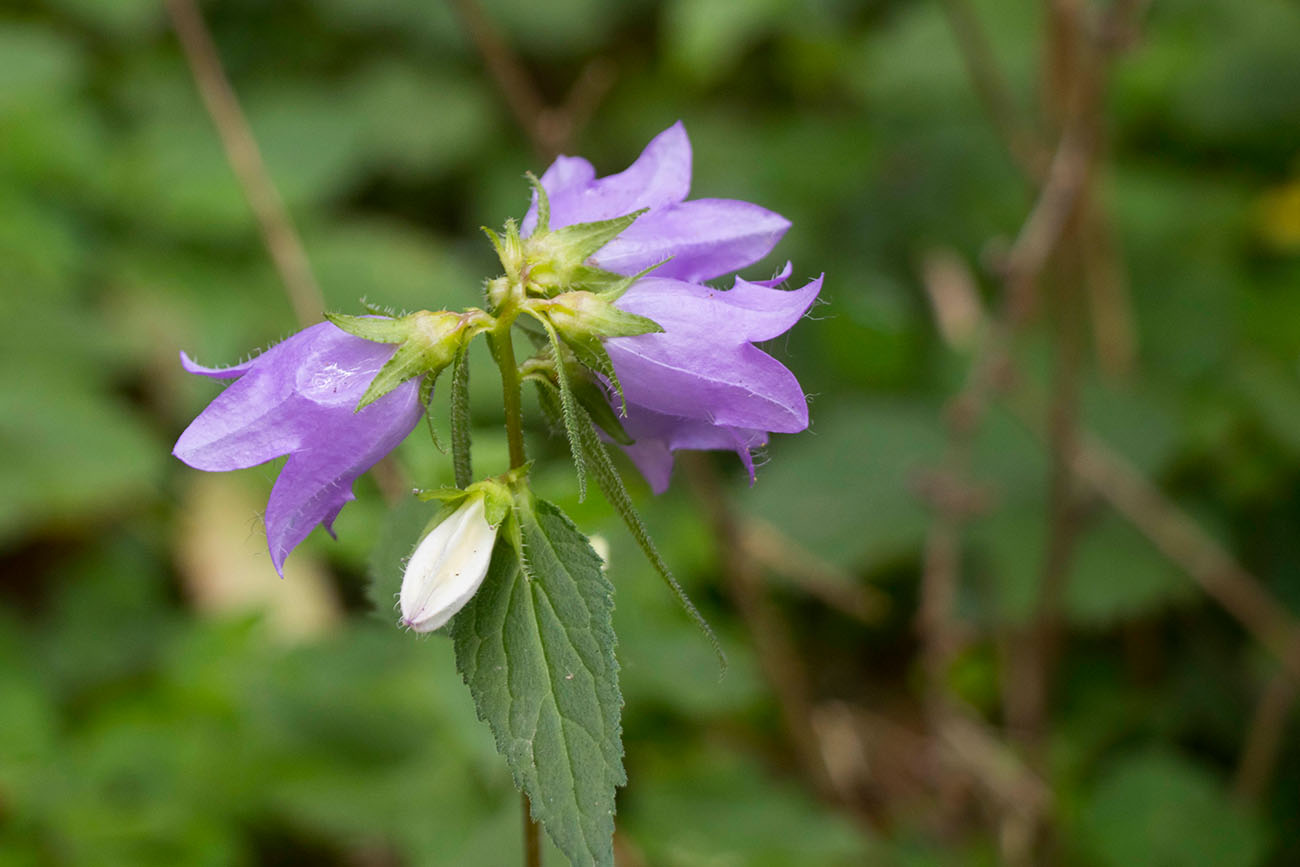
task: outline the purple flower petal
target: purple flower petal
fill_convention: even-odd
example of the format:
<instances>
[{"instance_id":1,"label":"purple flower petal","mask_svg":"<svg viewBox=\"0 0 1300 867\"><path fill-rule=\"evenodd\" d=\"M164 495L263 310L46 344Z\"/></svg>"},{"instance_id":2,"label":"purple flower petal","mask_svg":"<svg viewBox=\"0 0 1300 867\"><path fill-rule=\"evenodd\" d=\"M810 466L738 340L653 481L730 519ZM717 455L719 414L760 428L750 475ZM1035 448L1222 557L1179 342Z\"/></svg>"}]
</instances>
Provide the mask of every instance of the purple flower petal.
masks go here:
<instances>
[{"instance_id":1,"label":"purple flower petal","mask_svg":"<svg viewBox=\"0 0 1300 867\"><path fill-rule=\"evenodd\" d=\"M666 414L706 419L717 425L760 429L776 432L798 432L808 427L807 402L797 380L779 361L748 344L710 347L707 336L666 333L607 340L606 346L628 402Z\"/></svg>"},{"instance_id":2,"label":"purple flower petal","mask_svg":"<svg viewBox=\"0 0 1300 867\"><path fill-rule=\"evenodd\" d=\"M630 406L628 415L623 421L625 429L637 442L621 447L658 495L667 489L674 461L673 452L683 449L700 450L734 450L741 459L753 482L755 475L752 450L767 444L767 435L763 431L717 426L705 421L676 417L654 412L643 407Z\"/></svg>"},{"instance_id":3,"label":"purple flower petal","mask_svg":"<svg viewBox=\"0 0 1300 867\"><path fill-rule=\"evenodd\" d=\"M667 331L676 333L697 332L720 342L737 344L772 339L788 331L810 308L821 290L823 277L819 276L798 290L781 290L737 278L731 290L723 290L697 284L651 277L638 282L619 299L617 306L621 309L651 318Z\"/></svg>"},{"instance_id":4,"label":"purple flower petal","mask_svg":"<svg viewBox=\"0 0 1300 867\"><path fill-rule=\"evenodd\" d=\"M691 168L691 147L683 125L680 121L654 138L630 167L621 173L594 180L594 171L588 162L579 158L559 157L541 178L550 202L551 228L615 218L643 208L655 209L682 201L689 192ZM526 237L536 227L536 196L521 226L521 231Z\"/></svg>"},{"instance_id":5,"label":"purple flower petal","mask_svg":"<svg viewBox=\"0 0 1300 867\"><path fill-rule=\"evenodd\" d=\"M185 352L181 350L180 357L182 367L189 373L206 376L217 379L230 379L239 377L248 371L257 359L250 359L242 363L228 367L221 368L207 367L199 364L191 359Z\"/></svg>"},{"instance_id":6,"label":"purple flower petal","mask_svg":"<svg viewBox=\"0 0 1300 867\"><path fill-rule=\"evenodd\" d=\"M793 272L793 267L792 262L787 261L784 267L772 278L767 280L749 281L752 284L769 288L774 288L788 281Z\"/></svg>"},{"instance_id":7,"label":"purple flower petal","mask_svg":"<svg viewBox=\"0 0 1300 867\"><path fill-rule=\"evenodd\" d=\"M619 445L649 484L654 494L660 494L666 491L669 486L674 460L673 454L666 440L649 437L637 439L632 445Z\"/></svg>"},{"instance_id":8,"label":"purple flower petal","mask_svg":"<svg viewBox=\"0 0 1300 867\"><path fill-rule=\"evenodd\" d=\"M346 424L332 436L324 437L291 454L272 489L265 516L268 545L275 568L282 574L284 558L320 523L333 535L332 525L344 505L356 497L351 487L358 477L399 445L418 421L421 409L415 383L407 383L354 416L359 419L395 395L399 406L387 408L390 414L396 409L399 425Z\"/></svg>"},{"instance_id":9,"label":"purple flower petal","mask_svg":"<svg viewBox=\"0 0 1300 867\"><path fill-rule=\"evenodd\" d=\"M404 439L420 418L419 380L407 382L359 412L354 409L373 377L396 348L356 338L325 322L301 331L249 362L217 373L238 376L183 432L172 453L194 468L213 471L247 468L286 454L290 456L274 486L266 513L267 538L273 562L281 575L284 558L319 523L328 529L344 504L353 498L352 483ZM186 368L202 375L214 375L214 370L189 363Z\"/></svg>"},{"instance_id":10,"label":"purple flower petal","mask_svg":"<svg viewBox=\"0 0 1300 867\"><path fill-rule=\"evenodd\" d=\"M594 259L602 268L622 274L634 274L670 258L654 272L654 276L696 281L711 279L743 268L766 256L790 227L789 221L774 212L746 202L720 199L700 199L661 208L644 215L598 252Z\"/></svg>"},{"instance_id":11,"label":"purple flower petal","mask_svg":"<svg viewBox=\"0 0 1300 867\"><path fill-rule=\"evenodd\" d=\"M676 449L735 449L754 479L751 449L766 442L768 432L797 432L808 427L807 400L796 378L779 362L751 344L781 336L803 316L821 291L821 277L792 292L777 289L793 272L790 264L769 281L736 280L730 291L699 284L751 265L767 255L791 225L784 217L751 203L720 199L684 200L689 190L691 150L680 122L655 138L632 166L620 174L598 179L587 160L559 157L541 178L551 204L551 228L609 219L646 207L649 211L591 257L596 266L629 276L657 264L653 277L639 281L616 303L621 309L650 318L663 328L663 332L604 341L621 383L629 412L624 425L637 442L624 448L657 493L667 486ZM536 201L522 224L525 235L536 229Z\"/></svg>"}]
</instances>

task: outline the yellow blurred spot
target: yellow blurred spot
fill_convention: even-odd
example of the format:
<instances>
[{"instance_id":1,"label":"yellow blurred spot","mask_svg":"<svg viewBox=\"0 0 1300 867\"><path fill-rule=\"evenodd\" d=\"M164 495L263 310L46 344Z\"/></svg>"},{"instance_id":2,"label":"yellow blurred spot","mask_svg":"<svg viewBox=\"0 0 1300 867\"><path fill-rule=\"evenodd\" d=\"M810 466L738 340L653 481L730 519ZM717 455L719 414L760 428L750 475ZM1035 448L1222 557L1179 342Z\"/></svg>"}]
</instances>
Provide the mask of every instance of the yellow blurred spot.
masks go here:
<instances>
[{"instance_id":1,"label":"yellow blurred spot","mask_svg":"<svg viewBox=\"0 0 1300 867\"><path fill-rule=\"evenodd\" d=\"M180 510L183 516L177 535L177 561L185 589L199 615L234 616L255 612L264 614L269 631L278 638L293 641L311 638L327 631L341 619L341 606L323 565L306 550L298 550L285 561L285 579L280 579L272 566L260 520L265 503L251 492L243 479L225 474L194 473Z\"/></svg>"},{"instance_id":2,"label":"yellow blurred spot","mask_svg":"<svg viewBox=\"0 0 1300 867\"><path fill-rule=\"evenodd\" d=\"M1264 239L1274 246L1287 250L1300 250L1300 178L1266 193L1261 197L1258 207L1258 220L1260 232Z\"/></svg>"}]
</instances>

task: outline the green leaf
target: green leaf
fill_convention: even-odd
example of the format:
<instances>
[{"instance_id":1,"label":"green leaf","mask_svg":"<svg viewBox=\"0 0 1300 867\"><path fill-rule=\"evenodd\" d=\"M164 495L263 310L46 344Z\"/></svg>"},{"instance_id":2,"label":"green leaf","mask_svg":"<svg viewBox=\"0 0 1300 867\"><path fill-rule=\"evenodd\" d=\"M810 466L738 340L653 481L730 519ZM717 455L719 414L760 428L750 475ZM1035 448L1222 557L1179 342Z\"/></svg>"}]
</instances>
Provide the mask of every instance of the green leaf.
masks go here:
<instances>
[{"instance_id":1,"label":"green leaf","mask_svg":"<svg viewBox=\"0 0 1300 867\"><path fill-rule=\"evenodd\" d=\"M720 674L725 675L728 668L727 657L715 632L676 579L655 545L622 480L605 446L597 435L591 418L579 409L581 416L578 429L582 451L592 467L597 483L606 499L619 515L654 570L664 582L684 612L710 643L719 663ZM555 419L560 414L555 387L547 382L546 387L539 388L539 402L547 415Z\"/></svg>"},{"instance_id":2,"label":"green leaf","mask_svg":"<svg viewBox=\"0 0 1300 867\"><path fill-rule=\"evenodd\" d=\"M584 375L571 383L577 401L591 419L614 441L623 445L632 445L634 440L623 427L618 415L607 399L603 388L590 376ZM616 379L611 376L611 384L618 388Z\"/></svg>"},{"instance_id":3,"label":"green leaf","mask_svg":"<svg viewBox=\"0 0 1300 867\"><path fill-rule=\"evenodd\" d=\"M594 339L589 341L573 341L568 344L579 362L588 369L605 376L620 400L620 408L619 415L627 417L627 405L622 386L612 362L600 340ZM609 405L600 394L600 402ZM584 402L584 406L590 403ZM593 390L599 391L598 387Z\"/></svg>"},{"instance_id":4,"label":"green leaf","mask_svg":"<svg viewBox=\"0 0 1300 867\"><path fill-rule=\"evenodd\" d=\"M818 435L794 437L781 444L781 459L764 468L761 482L745 493L748 511L775 525L828 561L842 567L877 566L921 547L932 513L915 493L915 479L941 462L945 443L938 405L920 401L884 400L855 401L844 399L815 413L813 430ZM833 510L824 507L829 491L853 491L852 496L841 497Z\"/></svg>"},{"instance_id":5,"label":"green leaf","mask_svg":"<svg viewBox=\"0 0 1300 867\"><path fill-rule=\"evenodd\" d=\"M124 508L139 509L156 497L166 449L151 426L140 420L132 409L95 382L90 372L76 378L40 366L40 357L0 352L0 363L15 364L4 369L24 372L0 382L0 437L4 458L0 463L0 546L46 524L76 528L103 516L120 515Z\"/></svg>"},{"instance_id":6,"label":"green leaf","mask_svg":"<svg viewBox=\"0 0 1300 867\"><path fill-rule=\"evenodd\" d=\"M559 386L561 411L565 429L569 441L578 481L580 502L586 498L586 469L581 442L580 426L584 423L579 418L579 409L565 369L564 357L560 340L553 325L545 317L539 316L537 318L545 327L554 357L556 378Z\"/></svg>"},{"instance_id":7,"label":"green leaf","mask_svg":"<svg viewBox=\"0 0 1300 867\"><path fill-rule=\"evenodd\" d=\"M1196 598L1193 586L1146 538L1109 511L1103 511L1081 527L1069 569L1062 606L1069 623L1082 627L1107 628L1125 620L1151 615ZM1001 621L1023 623L1032 617L1038 603L1048 525L1040 504L1013 505L975 522L970 536L987 558L993 610Z\"/></svg>"},{"instance_id":8,"label":"green leaf","mask_svg":"<svg viewBox=\"0 0 1300 867\"><path fill-rule=\"evenodd\" d=\"M764 766L758 759L735 746L716 744L675 744L654 757L655 774L644 779L638 776L636 809L623 824L630 837L644 849L645 863L673 865L744 865L750 867L881 865L902 866L902 862L889 858L868 842L871 838L839 812L825 810L807 791ZM977 862L955 859L939 863L969 865Z\"/></svg>"},{"instance_id":9,"label":"green leaf","mask_svg":"<svg viewBox=\"0 0 1300 867\"><path fill-rule=\"evenodd\" d=\"M434 377L427 377L420 382L418 399L423 411L424 420L434 448L439 452L445 454L446 450L441 442L434 425L431 401L436 380Z\"/></svg>"},{"instance_id":10,"label":"green leaf","mask_svg":"<svg viewBox=\"0 0 1300 867\"><path fill-rule=\"evenodd\" d=\"M57 31L9 20L0 31L0 55L6 59L0 74L0 115L29 103L30 100L52 100L74 89L83 73L84 61L74 40L65 38Z\"/></svg>"},{"instance_id":11,"label":"green leaf","mask_svg":"<svg viewBox=\"0 0 1300 867\"><path fill-rule=\"evenodd\" d=\"M598 485L609 502L620 515L634 539L656 572L664 582L690 620L699 628L711 645L718 660L721 675L726 673L728 665L726 654L712 628L681 586L660 554L634 505L618 472L604 445L595 434L589 420L585 420L583 447L593 466Z\"/></svg>"},{"instance_id":12,"label":"green leaf","mask_svg":"<svg viewBox=\"0 0 1300 867\"><path fill-rule=\"evenodd\" d=\"M612 842L616 787L625 784L620 719L622 700L618 685L612 624L613 592L587 539L555 505L523 496L516 504L531 577L525 577L515 548L500 541L482 588L454 620L452 628L458 666L472 693L479 716L488 723L517 784L531 799L533 814L573 865L614 865Z\"/></svg>"},{"instance_id":13,"label":"green leaf","mask_svg":"<svg viewBox=\"0 0 1300 867\"><path fill-rule=\"evenodd\" d=\"M1165 867L1245 867L1261 863L1266 841L1258 818L1230 799L1219 782L1201 767L1166 749L1154 749L1115 761L1100 778L1083 812L1080 839L1095 854L1095 863L1106 867L1137 864Z\"/></svg>"}]
</instances>

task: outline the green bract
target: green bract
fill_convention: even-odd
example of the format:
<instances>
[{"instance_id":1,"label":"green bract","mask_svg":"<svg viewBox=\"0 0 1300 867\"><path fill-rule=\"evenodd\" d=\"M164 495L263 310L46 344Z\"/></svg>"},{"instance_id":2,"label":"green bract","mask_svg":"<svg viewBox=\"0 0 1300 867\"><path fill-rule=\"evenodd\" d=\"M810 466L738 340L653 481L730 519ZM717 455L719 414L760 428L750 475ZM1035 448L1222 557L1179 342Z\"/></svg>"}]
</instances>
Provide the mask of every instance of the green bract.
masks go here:
<instances>
[{"instance_id":1,"label":"green bract","mask_svg":"<svg viewBox=\"0 0 1300 867\"><path fill-rule=\"evenodd\" d=\"M376 316L356 316L326 313L326 319L348 334L374 342L399 344L397 350L376 375L358 403L358 411L387 394L404 382L415 377L426 376L423 390L426 400L438 375L455 360L462 346L475 335L490 327L493 319L481 310L473 308L462 312L422 310L399 318Z\"/></svg>"}]
</instances>

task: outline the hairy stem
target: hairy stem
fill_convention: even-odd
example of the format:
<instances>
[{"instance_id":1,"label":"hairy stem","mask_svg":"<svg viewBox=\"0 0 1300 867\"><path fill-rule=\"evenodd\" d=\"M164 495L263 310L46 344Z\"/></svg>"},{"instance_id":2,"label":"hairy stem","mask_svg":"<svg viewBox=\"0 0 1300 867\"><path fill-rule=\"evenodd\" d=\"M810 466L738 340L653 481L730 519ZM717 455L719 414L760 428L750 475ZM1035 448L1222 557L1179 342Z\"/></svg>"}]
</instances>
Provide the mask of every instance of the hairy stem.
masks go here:
<instances>
[{"instance_id":1,"label":"hairy stem","mask_svg":"<svg viewBox=\"0 0 1300 867\"><path fill-rule=\"evenodd\" d=\"M522 467L527 461L523 439L522 416L522 383L516 361L511 330L513 326L515 315L499 313L497 326L490 332L489 337L502 380L505 420L511 470ZM542 867L539 825L532 817L531 805L527 793L520 790L524 841L524 867Z\"/></svg>"},{"instance_id":2,"label":"hairy stem","mask_svg":"<svg viewBox=\"0 0 1300 867\"><path fill-rule=\"evenodd\" d=\"M511 469L520 468L526 461L523 438L522 419L521 381L516 362L511 331L514 317L502 317L499 324L491 333L494 352L500 371L502 382L506 428Z\"/></svg>"}]
</instances>

